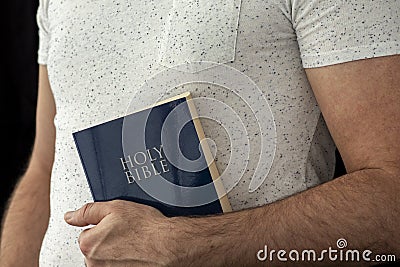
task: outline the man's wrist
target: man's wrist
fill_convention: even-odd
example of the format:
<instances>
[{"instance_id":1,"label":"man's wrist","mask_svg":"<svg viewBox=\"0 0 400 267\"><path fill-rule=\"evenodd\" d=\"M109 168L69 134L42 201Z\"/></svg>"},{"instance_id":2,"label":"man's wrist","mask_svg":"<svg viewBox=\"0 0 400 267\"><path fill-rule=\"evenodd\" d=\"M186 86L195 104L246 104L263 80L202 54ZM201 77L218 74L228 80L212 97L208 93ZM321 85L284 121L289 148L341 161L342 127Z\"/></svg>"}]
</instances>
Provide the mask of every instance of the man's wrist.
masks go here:
<instances>
[{"instance_id":1,"label":"man's wrist","mask_svg":"<svg viewBox=\"0 0 400 267\"><path fill-rule=\"evenodd\" d=\"M170 230L168 236L169 249L173 255L171 259L171 266L196 266L204 261L202 259L205 255L208 257L215 257L215 254L210 253L215 247L219 246L219 242L222 243L225 236L221 233L217 235L213 233L214 230L210 224L206 221L216 219L216 217L174 217L167 220L170 226Z\"/></svg>"},{"instance_id":2,"label":"man's wrist","mask_svg":"<svg viewBox=\"0 0 400 267\"><path fill-rule=\"evenodd\" d=\"M188 254L192 253L192 248L196 247L196 241L193 235L191 218L181 217L172 217L167 219L168 229L166 239L165 238L166 244L170 257L168 264L168 266L181 266L183 262L186 262L192 257Z\"/></svg>"},{"instance_id":3,"label":"man's wrist","mask_svg":"<svg viewBox=\"0 0 400 267\"><path fill-rule=\"evenodd\" d=\"M169 238L172 244L171 249L176 256L173 266L179 266L184 263L187 266L203 266L211 261L213 265L220 266L238 264L237 258L247 258L252 256L246 254L254 254L254 259L258 248L257 241L253 235L251 217L255 215L254 213L263 212L261 209L256 210L252 209L215 216L197 217L180 217L170 218L171 229ZM243 246L243 244L250 244L251 242L254 247ZM233 250L235 255L228 256Z\"/></svg>"},{"instance_id":4,"label":"man's wrist","mask_svg":"<svg viewBox=\"0 0 400 267\"><path fill-rule=\"evenodd\" d=\"M277 202L271 204L240 211L232 212L221 215L191 218L184 217L171 218L174 221L172 234L176 236L175 243L179 246L177 251L182 263L190 262L189 266L204 266L211 263L216 266L238 266L243 265L250 266L260 264L256 254L267 245L272 248L286 248L285 240L290 240L294 234L292 230L296 228L288 221L290 215L282 216L282 202ZM274 266L281 263L274 262Z\"/></svg>"}]
</instances>

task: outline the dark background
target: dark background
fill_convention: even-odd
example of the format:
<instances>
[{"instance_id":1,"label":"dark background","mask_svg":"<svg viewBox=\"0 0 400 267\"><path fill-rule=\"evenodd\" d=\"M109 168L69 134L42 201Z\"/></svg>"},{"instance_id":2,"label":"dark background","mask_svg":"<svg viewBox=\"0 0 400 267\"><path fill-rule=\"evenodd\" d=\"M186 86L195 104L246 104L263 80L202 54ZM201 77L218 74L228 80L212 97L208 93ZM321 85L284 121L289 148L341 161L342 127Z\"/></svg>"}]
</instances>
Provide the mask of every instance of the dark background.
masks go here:
<instances>
[{"instance_id":1,"label":"dark background","mask_svg":"<svg viewBox=\"0 0 400 267\"><path fill-rule=\"evenodd\" d=\"M36 62L38 43L36 20L36 12L38 4L36 0L10 0L2 2L1 23L1 48L0 95L1 125L2 139L0 189L0 219L3 212L5 203L9 196L17 179L22 173L27 164L32 146L35 129L35 112L36 104L38 67Z\"/></svg>"}]
</instances>

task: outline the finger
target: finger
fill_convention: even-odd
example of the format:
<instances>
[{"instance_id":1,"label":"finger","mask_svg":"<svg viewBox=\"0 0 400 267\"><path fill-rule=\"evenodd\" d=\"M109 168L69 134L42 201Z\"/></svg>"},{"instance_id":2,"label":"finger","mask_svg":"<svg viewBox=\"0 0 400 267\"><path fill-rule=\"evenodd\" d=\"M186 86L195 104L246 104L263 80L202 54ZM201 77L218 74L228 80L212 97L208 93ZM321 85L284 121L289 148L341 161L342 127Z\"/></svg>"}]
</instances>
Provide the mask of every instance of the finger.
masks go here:
<instances>
[{"instance_id":1,"label":"finger","mask_svg":"<svg viewBox=\"0 0 400 267\"><path fill-rule=\"evenodd\" d=\"M101 203L97 202L95 203L88 203L78 210L74 211L67 212L64 216L65 221L69 224L74 226L78 226L80 227L90 225L96 225L105 217L110 213L106 203Z\"/></svg>"},{"instance_id":2,"label":"finger","mask_svg":"<svg viewBox=\"0 0 400 267\"><path fill-rule=\"evenodd\" d=\"M93 232L93 228L89 228L82 231L78 238L78 241L79 247L83 255L86 256L89 254L90 250L93 245L91 242L92 241L91 234L92 230Z\"/></svg>"}]
</instances>

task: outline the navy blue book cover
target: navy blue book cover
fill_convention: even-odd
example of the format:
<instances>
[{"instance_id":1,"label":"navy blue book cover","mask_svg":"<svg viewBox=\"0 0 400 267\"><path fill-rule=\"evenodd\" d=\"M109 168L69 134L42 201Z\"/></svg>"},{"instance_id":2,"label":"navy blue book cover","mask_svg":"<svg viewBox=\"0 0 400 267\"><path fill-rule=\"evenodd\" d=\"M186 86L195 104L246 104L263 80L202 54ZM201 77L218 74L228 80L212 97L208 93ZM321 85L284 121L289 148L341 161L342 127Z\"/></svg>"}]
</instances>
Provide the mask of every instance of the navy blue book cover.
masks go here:
<instances>
[{"instance_id":1,"label":"navy blue book cover","mask_svg":"<svg viewBox=\"0 0 400 267\"><path fill-rule=\"evenodd\" d=\"M203 215L221 213L230 211L230 206L226 196L222 196L220 187L216 186L216 180L219 175L214 162L209 162L206 157L208 148L204 142L200 143L204 136L199 119L195 118L193 104L188 102L191 98L190 93L185 93L144 110L98 125L73 133L73 135L94 201L105 201L117 199L127 200L152 206L158 209L167 216ZM186 168L186 160L192 160L198 163L194 169ZM201 198L211 200L202 202ZM206 168L197 168L204 165Z\"/></svg>"}]
</instances>

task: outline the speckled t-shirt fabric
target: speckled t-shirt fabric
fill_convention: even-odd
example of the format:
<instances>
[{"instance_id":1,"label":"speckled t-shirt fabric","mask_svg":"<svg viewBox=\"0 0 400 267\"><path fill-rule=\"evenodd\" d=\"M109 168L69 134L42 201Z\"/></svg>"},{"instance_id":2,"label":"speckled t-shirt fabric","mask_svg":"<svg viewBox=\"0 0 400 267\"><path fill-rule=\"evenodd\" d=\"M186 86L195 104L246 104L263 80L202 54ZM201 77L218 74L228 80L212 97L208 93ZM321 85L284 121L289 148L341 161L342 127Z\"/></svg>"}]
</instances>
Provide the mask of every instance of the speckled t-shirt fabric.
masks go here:
<instances>
[{"instance_id":1,"label":"speckled t-shirt fabric","mask_svg":"<svg viewBox=\"0 0 400 267\"><path fill-rule=\"evenodd\" d=\"M63 220L63 214L93 200L72 136L74 132L125 115L128 107L141 107L146 102L152 103L165 94L160 88L140 89L147 79L175 65L194 61L215 62L237 70L248 77L257 85L268 105L248 106L246 101L226 87L214 84L196 83L179 85L167 94L173 95L190 90L194 97L209 97L225 103L243 119L248 135L251 154L246 163L246 171L238 184L228 194L233 209L238 210L270 203L330 180L334 169L334 145L324 122L303 68L313 68L356 60L396 54L400 52L399 24L400 1L394 0L237 0L217 1L195 0L97 1L67 0L41 0L38 15L40 42L38 62L47 66L51 85L57 108L55 123L57 132L55 160L51 184L51 213L49 226L42 247L40 260L41 266L85 266L77 241L81 230L67 225ZM276 129L276 145L271 168L265 170L267 178L254 192L249 192L249 184L260 154L269 152L261 150L259 129L253 115L258 112L272 112ZM224 171L230 159L231 145L227 132L217 123L210 120L202 120L205 134L217 144L217 165L220 171ZM211 108L199 105L198 110ZM259 94L249 98L260 98Z\"/></svg>"}]
</instances>

